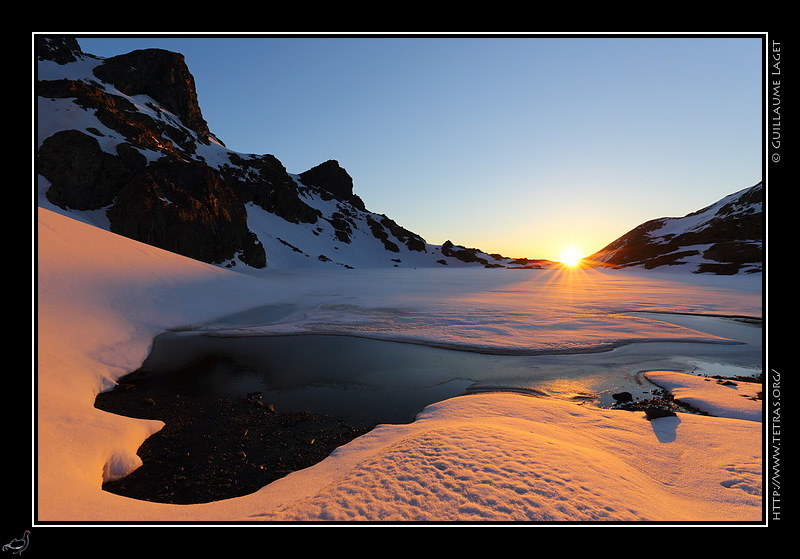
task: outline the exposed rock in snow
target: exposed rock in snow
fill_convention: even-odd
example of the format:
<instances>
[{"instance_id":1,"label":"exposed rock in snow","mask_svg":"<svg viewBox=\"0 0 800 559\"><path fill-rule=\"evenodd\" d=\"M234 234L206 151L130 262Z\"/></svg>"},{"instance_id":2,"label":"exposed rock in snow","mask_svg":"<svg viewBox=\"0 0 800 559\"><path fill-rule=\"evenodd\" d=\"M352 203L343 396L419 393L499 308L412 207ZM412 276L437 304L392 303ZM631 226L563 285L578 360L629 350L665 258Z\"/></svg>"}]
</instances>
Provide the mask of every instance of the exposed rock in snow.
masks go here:
<instances>
[{"instance_id":1,"label":"exposed rock in snow","mask_svg":"<svg viewBox=\"0 0 800 559\"><path fill-rule=\"evenodd\" d=\"M660 218L643 223L587 259L598 264L617 267L642 266L649 269L664 266L683 266L696 273L735 274L741 272L757 272L762 270L764 230L763 205L764 199L763 184L759 184L732 194L707 207L679 218Z\"/></svg>"},{"instance_id":2,"label":"exposed rock in snow","mask_svg":"<svg viewBox=\"0 0 800 559\"><path fill-rule=\"evenodd\" d=\"M486 262L447 254L386 216L369 211L354 190L352 178L337 160L329 160L298 174L290 174L275 156L232 152L209 130L198 103L193 78L181 54L151 48L105 59L82 52L75 39L37 37L38 79L38 143L37 166L41 204L124 236L201 261L229 267L241 264L254 268L294 266L407 267L454 265L483 266Z\"/></svg>"}]
</instances>

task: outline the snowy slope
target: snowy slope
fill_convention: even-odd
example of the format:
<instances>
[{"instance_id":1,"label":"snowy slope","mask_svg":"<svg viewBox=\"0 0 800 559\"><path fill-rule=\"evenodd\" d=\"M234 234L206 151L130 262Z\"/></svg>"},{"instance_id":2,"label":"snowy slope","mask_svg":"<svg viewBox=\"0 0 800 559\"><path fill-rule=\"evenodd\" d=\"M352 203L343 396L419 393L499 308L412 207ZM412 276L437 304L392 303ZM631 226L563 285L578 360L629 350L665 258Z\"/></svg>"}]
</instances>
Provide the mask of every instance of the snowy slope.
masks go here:
<instances>
[{"instance_id":1,"label":"snowy slope","mask_svg":"<svg viewBox=\"0 0 800 559\"><path fill-rule=\"evenodd\" d=\"M324 268L454 266L513 265L513 260L493 257L476 249L470 250L484 262L468 262L442 253L441 246L427 243L417 235L404 230L385 216L368 210L355 203L355 196L337 198L319 187L303 184L299 173L289 174L294 181L293 203L307 206L306 212L317 211L313 223L295 219L279 211L270 211L253 202L246 203L247 225L266 250L267 268L300 267ZM37 148L60 131L77 130L98 141L104 153L117 158L119 146L132 146L152 164L160 158L176 158L211 167L225 176L252 183L247 188L264 188L265 181L254 162L262 156L232 152L211 134L208 141L201 141L196 131L184 126L180 119L147 95L126 95L111 84L103 83L93 72L105 59L80 53L76 61L64 64L42 59L37 62L37 79L42 83L55 83L59 80L77 80L114 97L118 106L128 100L141 116L135 122L167 122L172 129L181 131L182 141L172 141L161 131L152 134L159 139L144 145L105 125L97 111L83 107L77 99L42 88L37 99ZM78 210L64 204L54 205L47 196L50 183L41 173L38 177L38 201L40 206L92 223L107 230L111 229L106 212L111 206L90 210ZM223 266L248 266L238 254L214 263ZM118 110L121 119L134 119L130 112ZM175 200L166 197L161 200L166 204L175 204Z\"/></svg>"},{"instance_id":2,"label":"snowy slope","mask_svg":"<svg viewBox=\"0 0 800 559\"><path fill-rule=\"evenodd\" d=\"M102 491L103 478L123 474L140 464L135 451L144 439L160 428L160 423L111 415L92 407L95 395L142 362L156 333L182 326L235 329L257 325L266 331L315 331L323 323L332 331L384 334L411 340L464 345L488 343L501 348L585 348L639 331L643 342L657 338L681 343L634 343L610 352L542 355L543 360L564 359L566 368L591 368L602 359L611 369L693 371L698 361L680 358L702 349L705 362L718 368L748 346L722 343L742 326L682 315L671 324L668 312L688 311L730 315L760 316L760 283L751 276L720 277L595 270L568 277L553 270L391 270L351 270L308 273L276 270L255 275L222 269L138 243L41 208L38 212L38 318L36 498L38 523L147 521L151 522L368 521L610 521L747 522L761 519L761 423L755 420L689 415L647 421L642 413L595 408L562 398L543 398L500 392L457 397L428 407L412 424L383 425L337 450L324 462L289 475L249 496L200 505L169 505L133 500ZM702 398L701 387L692 386L692 398Z\"/></svg>"},{"instance_id":3,"label":"snowy slope","mask_svg":"<svg viewBox=\"0 0 800 559\"><path fill-rule=\"evenodd\" d=\"M763 184L756 185L732 194L707 207L679 218L662 218L649 221L633 229L588 259L600 265L626 266L638 266L650 269L667 266L692 272L728 274L760 272L763 266L763 245L765 226L763 215Z\"/></svg>"}]
</instances>

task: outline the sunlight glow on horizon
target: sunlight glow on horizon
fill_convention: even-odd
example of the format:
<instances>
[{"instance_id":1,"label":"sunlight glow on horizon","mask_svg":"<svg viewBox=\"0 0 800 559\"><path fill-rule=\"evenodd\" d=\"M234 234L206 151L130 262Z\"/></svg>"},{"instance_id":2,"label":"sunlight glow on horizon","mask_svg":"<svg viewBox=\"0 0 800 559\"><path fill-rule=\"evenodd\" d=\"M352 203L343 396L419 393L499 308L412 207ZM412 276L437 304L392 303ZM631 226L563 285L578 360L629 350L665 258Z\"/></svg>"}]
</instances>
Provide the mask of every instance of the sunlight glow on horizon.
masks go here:
<instances>
[{"instance_id":1,"label":"sunlight glow on horizon","mask_svg":"<svg viewBox=\"0 0 800 559\"><path fill-rule=\"evenodd\" d=\"M272 154L292 173L300 173L326 160L335 158L353 179L354 189L371 211L385 215L435 245L448 241L508 257L558 260L562 241L569 240L590 255L651 218L684 216L762 179L762 39L756 35L663 37L628 35L603 37L524 35L518 37L318 36L196 36L180 34L78 37L84 51L106 58L141 48L163 48L182 53L195 80L201 111L211 130L234 152ZM698 90L716 103L697 103Z\"/></svg>"},{"instance_id":2,"label":"sunlight glow on horizon","mask_svg":"<svg viewBox=\"0 0 800 559\"><path fill-rule=\"evenodd\" d=\"M580 263L584 256L581 251L573 247L566 247L560 254L558 261L563 264L570 267L575 267Z\"/></svg>"}]
</instances>

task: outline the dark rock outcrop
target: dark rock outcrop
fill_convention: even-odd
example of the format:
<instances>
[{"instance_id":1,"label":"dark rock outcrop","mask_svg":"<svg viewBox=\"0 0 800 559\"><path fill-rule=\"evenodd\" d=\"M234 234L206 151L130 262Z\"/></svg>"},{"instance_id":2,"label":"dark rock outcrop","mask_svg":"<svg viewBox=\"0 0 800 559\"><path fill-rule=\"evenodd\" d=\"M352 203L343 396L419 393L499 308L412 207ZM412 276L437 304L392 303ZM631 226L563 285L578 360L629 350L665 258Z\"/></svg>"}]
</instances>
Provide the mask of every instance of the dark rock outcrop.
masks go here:
<instances>
[{"instance_id":1,"label":"dark rock outcrop","mask_svg":"<svg viewBox=\"0 0 800 559\"><path fill-rule=\"evenodd\" d=\"M646 418L649 421L656 419L668 417L675 417L678 415L675 411L653 406L649 406L644 409Z\"/></svg>"},{"instance_id":2,"label":"dark rock outcrop","mask_svg":"<svg viewBox=\"0 0 800 559\"><path fill-rule=\"evenodd\" d=\"M193 79L180 54L152 49L106 59L94 69L96 80L42 80L37 83L37 95L44 100L70 100L91 114L116 137L112 138L98 128L62 130L43 140L37 154L37 172L51 183L45 195L53 204L67 210L96 210L105 208L112 231L142 242L210 263L224 263L235 258L254 267L266 266L265 248L248 228L242 197L253 199L256 194L236 191L230 179L195 156L197 142L208 144L213 138L199 109ZM37 37L37 58L65 65L85 56L74 39ZM140 110L125 96L146 95L153 99L145 111ZM106 145L115 145L112 153ZM105 148L99 143L107 140Z\"/></svg>"},{"instance_id":3,"label":"dark rock outcrop","mask_svg":"<svg viewBox=\"0 0 800 559\"><path fill-rule=\"evenodd\" d=\"M223 165L221 169L222 174L235 188L244 202L252 202L265 210L293 223L316 223L321 214L302 200L297 185L277 158L269 154L244 156L232 152L228 155L232 165Z\"/></svg>"},{"instance_id":4,"label":"dark rock outcrop","mask_svg":"<svg viewBox=\"0 0 800 559\"><path fill-rule=\"evenodd\" d=\"M92 71L98 79L113 86L121 92L129 96L146 95L152 98L161 108L178 117L183 124L195 132L201 141L208 142L210 134L208 126L203 117L198 103L194 79L187 67L183 55L160 49L144 49L106 59Z\"/></svg>"},{"instance_id":5,"label":"dark rock outcrop","mask_svg":"<svg viewBox=\"0 0 800 559\"><path fill-rule=\"evenodd\" d=\"M506 267L498 262L491 262L483 256L480 250L476 248L468 248L461 246L454 245L449 239L441 246L441 252L443 255L457 259L465 263L476 263L488 268ZM497 260L506 260L502 256L496 255L491 257Z\"/></svg>"},{"instance_id":6,"label":"dark rock outcrop","mask_svg":"<svg viewBox=\"0 0 800 559\"><path fill-rule=\"evenodd\" d=\"M34 38L34 46L37 59L43 61L52 61L62 65L76 61L87 54L83 53L76 38L60 36L48 37L37 35Z\"/></svg>"},{"instance_id":7,"label":"dark rock outcrop","mask_svg":"<svg viewBox=\"0 0 800 559\"><path fill-rule=\"evenodd\" d=\"M324 199L335 199L349 202L355 207L361 210L366 210L363 200L353 192L353 179L340 165L337 160L328 160L300 174L300 179L304 185L315 187L322 193Z\"/></svg>"},{"instance_id":8,"label":"dark rock outcrop","mask_svg":"<svg viewBox=\"0 0 800 559\"><path fill-rule=\"evenodd\" d=\"M52 186L46 192L47 199L63 209L94 210L111 205L119 192L135 175L145 167L144 157L139 153L129 149L129 144L121 144L117 149L118 153L114 155L102 150L96 137L77 130L63 130L45 139L39 150L37 160L37 169L40 174L49 180Z\"/></svg>"},{"instance_id":9,"label":"dark rock outcrop","mask_svg":"<svg viewBox=\"0 0 800 559\"><path fill-rule=\"evenodd\" d=\"M358 230L380 241L382 249L394 254L403 246L411 251L426 252L426 241L385 216L368 212L362 199L354 193L352 177L334 160L329 160L295 177L272 155L241 154L229 150L211 133L199 107L194 80L181 54L157 49L144 49L105 59L82 52L76 38L35 36L36 58L63 66L82 60L92 63L83 73L53 71L53 65L43 67L50 79L38 75L36 90L43 120L67 110L75 127L59 130L40 140L36 159L37 173L49 183L43 190L46 200L66 211L105 211L110 231L202 261L230 266L239 261L257 268L267 264L265 245L248 227L248 206L302 227L317 237L327 231L334 242L350 244ZM303 255L309 253L280 238L287 230L279 223L273 241ZM271 236L260 221L262 235ZM318 207L333 208L325 215Z\"/></svg>"},{"instance_id":10,"label":"dark rock outcrop","mask_svg":"<svg viewBox=\"0 0 800 559\"><path fill-rule=\"evenodd\" d=\"M222 263L237 256L244 262L254 267L265 267L266 257L263 248L247 227L245 209L237 195L214 169L204 165L170 160L164 160L151 163L131 178L117 194L114 204L107 212L112 231L127 237L199 260L214 263Z\"/></svg>"},{"instance_id":11,"label":"dark rock outcrop","mask_svg":"<svg viewBox=\"0 0 800 559\"><path fill-rule=\"evenodd\" d=\"M628 403L633 401L633 397L631 393L627 391L623 391L618 393L613 393L612 396L616 402L623 403Z\"/></svg>"},{"instance_id":12,"label":"dark rock outcrop","mask_svg":"<svg viewBox=\"0 0 800 559\"><path fill-rule=\"evenodd\" d=\"M410 250L420 252L426 252L426 241L420 236L399 225L394 221L385 215L381 215L380 224L382 226L392 235L403 243Z\"/></svg>"},{"instance_id":13,"label":"dark rock outcrop","mask_svg":"<svg viewBox=\"0 0 800 559\"><path fill-rule=\"evenodd\" d=\"M665 266L687 265L694 273L735 274L742 271L751 272L761 271L763 264L763 246L765 226L763 211L764 194L762 183L726 197L714 204L680 218L660 218L643 223L586 259L597 265L616 267L640 266L649 269Z\"/></svg>"}]
</instances>

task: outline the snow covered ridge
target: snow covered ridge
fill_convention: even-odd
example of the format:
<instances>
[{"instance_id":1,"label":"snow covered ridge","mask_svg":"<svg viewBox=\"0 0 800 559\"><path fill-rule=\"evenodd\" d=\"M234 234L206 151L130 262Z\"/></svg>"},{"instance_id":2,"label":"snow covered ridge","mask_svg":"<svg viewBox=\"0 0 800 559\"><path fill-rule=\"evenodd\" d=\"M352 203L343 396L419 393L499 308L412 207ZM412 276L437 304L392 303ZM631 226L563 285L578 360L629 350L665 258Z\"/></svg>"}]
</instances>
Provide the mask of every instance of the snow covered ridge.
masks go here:
<instances>
[{"instance_id":1,"label":"snow covered ridge","mask_svg":"<svg viewBox=\"0 0 800 559\"><path fill-rule=\"evenodd\" d=\"M539 268L552 264L544 260L516 259L447 243L434 246L384 215L369 211L353 190L352 178L332 159L302 173L289 173L275 156L234 153L208 129L198 104L192 77L181 54L155 49L142 50L106 59L82 52L76 39L37 37L37 163L39 204L119 234L208 263L245 269L315 267L440 267ZM725 274L762 270L762 187L758 184L683 218L664 218L644 223L586 260L605 266L680 266L694 272Z\"/></svg>"},{"instance_id":2,"label":"snow covered ridge","mask_svg":"<svg viewBox=\"0 0 800 559\"><path fill-rule=\"evenodd\" d=\"M369 211L354 191L351 176L332 159L302 173L290 174L275 156L231 152L209 131L197 101L194 82L181 54L155 49L142 50L106 59L83 53L75 39L37 37L37 164L39 205L153 246L216 265L252 269L298 267L365 267L516 266L518 261L462 247L432 245L384 215Z\"/></svg>"},{"instance_id":3,"label":"snow covered ridge","mask_svg":"<svg viewBox=\"0 0 800 559\"><path fill-rule=\"evenodd\" d=\"M697 273L731 274L760 272L763 268L763 246L765 222L763 217L764 185L760 183L730 195L707 207L679 218L662 218L649 221L635 228L588 259L598 263L617 267L640 266L650 269L663 266L678 267Z\"/></svg>"}]
</instances>

